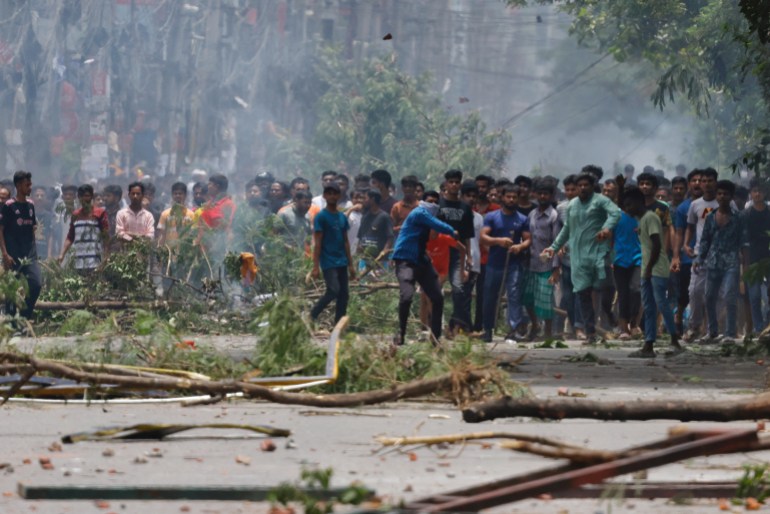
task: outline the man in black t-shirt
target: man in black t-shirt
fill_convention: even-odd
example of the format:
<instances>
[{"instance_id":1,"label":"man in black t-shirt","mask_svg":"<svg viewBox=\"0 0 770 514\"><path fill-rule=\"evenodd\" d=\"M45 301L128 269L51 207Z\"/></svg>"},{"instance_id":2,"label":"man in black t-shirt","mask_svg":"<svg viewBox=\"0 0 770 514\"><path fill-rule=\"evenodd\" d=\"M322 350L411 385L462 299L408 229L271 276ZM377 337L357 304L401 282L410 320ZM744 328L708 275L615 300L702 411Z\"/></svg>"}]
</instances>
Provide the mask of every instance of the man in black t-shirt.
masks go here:
<instances>
[{"instance_id":1,"label":"man in black t-shirt","mask_svg":"<svg viewBox=\"0 0 770 514\"><path fill-rule=\"evenodd\" d=\"M458 170L450 170L445 173L445 192L439 203L438 219L445 222L457 231L459 235L458 240L465 246L465 252L461 254L456 248L449 248L449 278L452 288L453 312L449 323L450 335L460 328L469 333L472 325L469 299L473 289L473 283L469 284L470 268L472 261L470 253L471 249L470 241L475 235L472 210L470 206L460 200L460 192L462 180L462 172Z\"/></svg>"},{"instance_id":2,"label":"man in black t-shirt","mask_svg":"<svg viewBox=\"0 0 770 514\"><path fill-rule=\"evenodd\" d=\"M378 190L370 189L367 193L367 198L364 205L366 211L362 218L359 230L357 235L358 239L359 252L365 259L380 262L390 250L393 244L393 229L391 217L380 208L381 194Z\"/></svg>"},{"instance_id":3,"label":"man in black t-shirt","mask_svg":"<svg viewBox=\"0 0 770 514\"><path fill-rule=\"evenodd\" d=\"M25 298L26 306L20 313L24 318L31 319L36 301L39 296L42 282L37 253L35 237L35 231L37 223L34 204L28 199L32 191L31 173L24 171L17 171L14 175L13 180L16 191L16 196L5 203L0 210L0 249L5 268L24 275L27 279L29 290ZM15 304L9 303L6 308L9 315L15 312Z\"/></svg>"},{"instance_id":4,"label":"man in black t-shirt","mask_svg":"<svg viewBox=\"0 0 770 514\"><path fill-rule=\"evenodd\" d=\"M750 186L751 205L741 213L745 221L744 225L747 231L747 239L749 243L748 255L749 265L754 264L762 260L770 258L770 210L766 203L765 187L757 180L753 179ZM754 336L758 335L765 328L767 319L766 312L762 305L762 291L768 287L768 281L764 277L755 282L747 283L748 295L751 308L751 313Z\"/></svg>"}]
</instances>

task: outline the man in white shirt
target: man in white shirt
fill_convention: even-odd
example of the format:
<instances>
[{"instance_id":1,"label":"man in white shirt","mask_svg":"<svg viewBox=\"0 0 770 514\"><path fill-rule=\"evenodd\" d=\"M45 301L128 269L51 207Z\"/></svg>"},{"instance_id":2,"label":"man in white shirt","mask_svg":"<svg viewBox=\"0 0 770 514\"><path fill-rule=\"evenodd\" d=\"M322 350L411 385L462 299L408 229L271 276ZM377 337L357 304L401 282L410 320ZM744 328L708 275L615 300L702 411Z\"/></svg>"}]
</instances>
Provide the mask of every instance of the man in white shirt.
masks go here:
<instances>
[{"instance_id":1,"label":"man in white shirt","mask_svg":"<svg viewBox=\"0 0 770 514\"><path fill-rule=\"evenodd\" d=\"M145 188L144 184L140 182L132 182L128 187L129 206L120 210L116 217L116 236L119 240L126 241L132 241L138 238L154 239L155 232L153 215L142 206Z\"/></svg>"}]
</instances>

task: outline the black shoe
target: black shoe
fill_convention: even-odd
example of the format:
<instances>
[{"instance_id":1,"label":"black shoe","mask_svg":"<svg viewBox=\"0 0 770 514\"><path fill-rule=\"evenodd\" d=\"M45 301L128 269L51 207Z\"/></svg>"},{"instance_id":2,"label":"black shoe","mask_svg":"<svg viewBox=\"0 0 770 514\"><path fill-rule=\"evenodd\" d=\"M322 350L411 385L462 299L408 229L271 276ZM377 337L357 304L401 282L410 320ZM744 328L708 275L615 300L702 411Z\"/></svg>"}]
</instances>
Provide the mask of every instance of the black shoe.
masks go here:
<instances>
[{"instance_id":1,"label":"black shoe","mask_svg":"<svg viewBox=\"0 0 770 514\"><path fill-rule=\"evenodd\" d=\"M491 331L485 331L481 338L482 341L486 343L491 343L493 339L493 336Z\"/></svg>"},{"instance_id":2,"label":"black shoe","mask_svg":"<svg viewBox=\"0 0 770 514\"><path fill-rule=\"evenodd\" d=\"M511 344L516 344L518 341L518 335L517 331L510 331L505 337L504 339L506 343Z\"/></svg>"}]
</instances>

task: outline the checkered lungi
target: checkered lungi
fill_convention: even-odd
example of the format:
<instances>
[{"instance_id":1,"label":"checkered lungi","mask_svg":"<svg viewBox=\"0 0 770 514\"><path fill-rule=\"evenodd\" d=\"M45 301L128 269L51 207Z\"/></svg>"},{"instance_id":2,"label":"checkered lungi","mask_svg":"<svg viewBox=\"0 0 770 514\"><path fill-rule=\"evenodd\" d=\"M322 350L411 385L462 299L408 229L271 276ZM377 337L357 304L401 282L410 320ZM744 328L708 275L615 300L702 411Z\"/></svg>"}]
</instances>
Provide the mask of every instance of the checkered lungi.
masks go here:
<instances>
[{"instance_id":1,"label":"checkered lungi","mask_svg":"<svg viewBox=\"0 0 770 514\"><path fill-rule=\"evenodd\" d=\"M552 273L551 271L541 272L537 272L529 271L526 276L524 290L522 296L522 303L524 307L533 309L536 317L540 319L547 320L552 319L554 314L553 301L553 295L554 285L547 283Z\"/></svg>"}]
</instances>

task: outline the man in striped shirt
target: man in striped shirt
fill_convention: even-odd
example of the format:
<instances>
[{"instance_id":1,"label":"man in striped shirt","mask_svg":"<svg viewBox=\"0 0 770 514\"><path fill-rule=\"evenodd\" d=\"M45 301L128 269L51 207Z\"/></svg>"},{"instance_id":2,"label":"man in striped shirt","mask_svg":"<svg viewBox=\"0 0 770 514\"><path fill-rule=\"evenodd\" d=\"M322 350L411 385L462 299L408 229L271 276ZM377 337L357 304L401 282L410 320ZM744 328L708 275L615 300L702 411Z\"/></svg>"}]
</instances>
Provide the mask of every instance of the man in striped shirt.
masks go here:
<instances>
[{"instance_id":1,"label":"man in striped shirt","mask_svg":"<svg viewBox=\"0 0 770 514\"><path fill-rule=\"evenodd\" d=\"M75 269L81 272L93 271L101 264L103 255L109 236L109 227L107 214L104 208L94 207L92 203L94 194L93 187L88 184L79 187L77 193L81 208L74 210L71 215L69 230L58 259L61 264L71 246L74 252L74 263Z\"/></svg>"}]
</instances>

